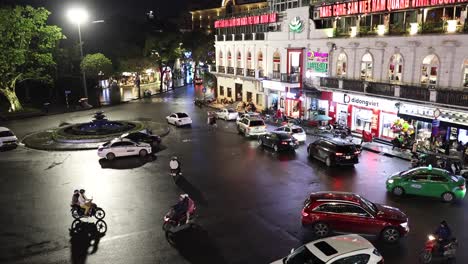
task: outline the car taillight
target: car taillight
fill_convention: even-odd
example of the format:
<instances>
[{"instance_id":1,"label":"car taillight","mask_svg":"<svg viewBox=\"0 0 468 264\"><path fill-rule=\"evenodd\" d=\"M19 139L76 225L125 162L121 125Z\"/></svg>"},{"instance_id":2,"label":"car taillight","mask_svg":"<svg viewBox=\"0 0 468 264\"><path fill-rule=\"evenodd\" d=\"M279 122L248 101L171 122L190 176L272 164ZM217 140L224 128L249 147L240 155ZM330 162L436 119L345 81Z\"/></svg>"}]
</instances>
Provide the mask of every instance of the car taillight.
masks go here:
<instances>
[{"instance_id":1,"label":"car taillight","mask_svg":"<svg viewBox=\"0 0 468 264\"><path fill-rule=\"evenodd\" d=\"M345 154L343 153L337 153L334 155L339 156L343 156Z\"/></svg>"},{"instance_id":2,"label":"car taillight","mask_svg":"<svg viewBox=\"0 0 468 264\"><path fill-rule=\"evenodd\" d=\"M284 141L282 141L281 144L284 145L288 145L288 142Z\"/></svg>"},{"instance_id":3,"label":"car taillight","mask_svg":"<svg viewBox=\"0 0 468 264\"><path fill-rule=\"evenodd\" d=\"M354 154L356 155L360 154L360 151L355 151Z\"/></svg>"},{"instance_id":4,"label":"car taillight","mask_svg":"<svg viewBox=\"0 0 468 264\"><path fill-rule=\"evenodd\" d=\"M302 215L303 217L307 217L309 214L307 212L303 211L302 210Z\"/></svg>"}]
</instances>

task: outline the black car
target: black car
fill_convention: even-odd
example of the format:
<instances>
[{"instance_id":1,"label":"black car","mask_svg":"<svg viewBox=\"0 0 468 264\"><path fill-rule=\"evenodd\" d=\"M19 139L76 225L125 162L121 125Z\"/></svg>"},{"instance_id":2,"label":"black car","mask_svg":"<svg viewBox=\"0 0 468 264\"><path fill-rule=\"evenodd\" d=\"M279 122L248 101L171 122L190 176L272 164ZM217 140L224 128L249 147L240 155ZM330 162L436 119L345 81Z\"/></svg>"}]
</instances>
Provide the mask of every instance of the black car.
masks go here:
<instances>
[{"instance_id":1,"label":"black car","mask_svg":"<svg viewBox=\"0 0 468 264\"><path fill-rule=\"evenodd\" d=\"M131 140L135 142L142 142L150 144L151 146L158 149L161 142L161 137L157 136L158 135L153 135L141 132L133 132L131 133L127 133L122 135L121 138L126 138Z\"/></svg>"},{"instance_id":2,"label":"black car","mask_svg":"<svg viewBox=\"0 0 468 264\"><path fill-rule=\"evenodd\" d=\"M327 166L340 165L353 165L359 163L358 157L360 152L356 148L354 144L344 140L338 139L327 139L319 139L312 143L308 146L307 150L309 157L313 157L326 163Z\"/></svg>"},{"instance_id":3,"label":"black car","mask_svg":"<svg viewBox=\"0 0 468 264\"><path fill-rule=\"evenodd\" d=\"M265 146L273 148L276 152L286 150L294 150L299 147L299 142L293 137L288 133L284 132L269 132L269 133L259 136L259 143L261 147Z\"/></svg>"}]
</instances>

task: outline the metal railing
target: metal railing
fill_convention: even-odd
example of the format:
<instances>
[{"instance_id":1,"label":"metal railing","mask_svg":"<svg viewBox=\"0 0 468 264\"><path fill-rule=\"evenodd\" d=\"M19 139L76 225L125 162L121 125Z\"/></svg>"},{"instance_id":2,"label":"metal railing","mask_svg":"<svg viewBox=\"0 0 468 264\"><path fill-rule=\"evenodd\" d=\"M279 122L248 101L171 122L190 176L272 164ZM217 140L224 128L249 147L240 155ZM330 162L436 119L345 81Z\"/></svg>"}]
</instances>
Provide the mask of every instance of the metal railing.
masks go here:
<instances>
[{"instance_id":1,"label":"metal railing","mask_svg":"<svg viewBox=\"0 0 468 264\"><path fill-rule=\"evenodd\" d=\"M232 67L228 66L227 69L227 74L234 74L234 67Z\"/></svg>"},{"instance_id":2,"label":"metal railing","mask_svg":"<svg viewBox=\"0 0 468 264\"><path fill-rule=\"evenodd\" d=\"M400 88L400 96L401 98L412 99L422 101L429 101L429 96L430 92L427 88L415 86L411 86L401 85Z\"/></svg>"},{"instance_id":3,"label":"metal railing","mask_svg":"<svg viewBox=\"0 0 468 264\"><path fill-rule=\"evenodd\" d=\"M255 70L253 69L247 69L247 76L251 77L255 77Z\"/></svg>"},{"instance_id":4,"label":"metal railing","mask_svg":"<svg viewBox=\"0 0 468 264\"><path fill-rule=\"evenodd\" d=\"M294 83L299 83L299 74L288 74L282 73L280 78L281 82Z\"/></svg>"},{"instance_id":5,"label":"metal railing","mask_svg":"<svg viewBox=\"0 0 468 264\"><path fill-rule=\"evenodd\" d=\"M259 69L258 72L259 72L259 76L257 77L261 78L265 77L264 72L264 70L263 69Z\"/></svg>"},{"instance_id":6,"label":"metal railing","mask_svg":"<svg viewBox=\"0 0 468 264\"><path fill-rule=\"evenodd\" d=\"M218 66L218 73L225 73L225 67L223 66Z\"/></svg>"},{"instance_id":7,"label":"metal railing","mask_svg":"<svg viewBox=\"0 0 468 264\"><path fill-rule=\"evenodd\" d=\"M236 68L236 75L244 75L244 69L242 68Z\"/></svg>"},{"instance_id":8,"label":"metal railing","mask_svg":"<svg viewBox=\"0 0 468 264\"><path fill-rule=\"evenodd\" d=\"M462 91L450 90L440 89L442 90L437 90L437 94L436 101L437 103L453 105L466 106L468 106L468 91Z\"/></svg>"},{"instance_id":9,"label":"metal railing","mask_svg":"<svg viewBox=\"0 0 468 264\"><path fill-rule=\"evenodd\" d=\"M369 83L366 89L366 92L369 93L380 95L390 96L394 96L395 92L395 88L394 85L387 84L383 83Z\"/></svg>"},{"instance_id":10,"label":"metal railing","mask_svg":"<svg viewBox=\"0 0 468 264\"><path fill-rule=\"evenodd\" d=\"M281 76L281 73L278 71L273 71L272 78L272 79L276 80L280 80Z\"/></svg>"}]
</instances>

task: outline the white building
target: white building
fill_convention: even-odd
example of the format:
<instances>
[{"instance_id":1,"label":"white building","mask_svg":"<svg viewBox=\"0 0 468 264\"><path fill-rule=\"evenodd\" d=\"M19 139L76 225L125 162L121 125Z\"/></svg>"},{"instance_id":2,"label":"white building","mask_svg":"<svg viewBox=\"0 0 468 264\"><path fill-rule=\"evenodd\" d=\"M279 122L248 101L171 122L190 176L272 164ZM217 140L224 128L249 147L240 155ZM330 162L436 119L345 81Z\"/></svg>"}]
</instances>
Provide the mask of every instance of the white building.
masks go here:
<instances>
[{"instance_id":1,"label":"white building","mask_svg":"<svg viewBox=\"0 0 468 264\"><path fill-rule=\"evenodd\" d=\"M446 131L445 136L468 141L468 93L465 89L468 85L468 34L468 25L464 25L467 15L467 3L460 3L432 4L428 1L396 1L389 0L371 1L351 1L326 5L309 6L309 1L289 0L268 0L269 7L216 21L216 59L218 83L218 96L253 102L263 109L273 106L282 109L288 116L312 118L311 111L320 109L335 120L346 122L354 131L369 129L377 136L390 138L394 136L387 129L399 115L410 120L415 125L426 123L425 129L432 130L432 120L438 119L433 125ZM344 103L343 95L359 98ZM374 107L363 105L372 101L378 104ZM320 96L311 86L323 91Z\"/></svg>"}]
</instances>

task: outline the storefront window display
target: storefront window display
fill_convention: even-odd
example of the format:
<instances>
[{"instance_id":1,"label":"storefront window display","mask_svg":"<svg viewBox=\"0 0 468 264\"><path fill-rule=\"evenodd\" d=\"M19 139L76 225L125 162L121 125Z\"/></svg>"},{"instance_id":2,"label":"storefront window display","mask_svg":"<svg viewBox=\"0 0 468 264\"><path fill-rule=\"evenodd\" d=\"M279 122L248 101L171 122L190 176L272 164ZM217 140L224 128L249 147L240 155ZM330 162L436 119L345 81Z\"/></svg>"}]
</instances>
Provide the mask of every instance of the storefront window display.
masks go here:
<instances>
[{"instance_id":1,"label":"storefront window display","mask_svg":"<svg viewBox=\"0 0 468 264\"><path fill-rule=\"evenodd\" d=\"M458 141L460 141L464 144L467 144L468 142L468 130L463 129L459 129L458 134Z\"/></svg>"},{"instance_id":2,"label":"storefront window display","mask_svg":"<svg viewBox=\"0 0 468 264\"><path fill-rule=\"evenodd\" d=\"M353 107L353 119L352 130L361 131L370 131L371 129L371 125L373 118L373 111L369 109L360 108L356 107Z\"/></svg>"},{"instance_id":3,"label":"storefront window display","mask_svg":"<svg viewBox=\"0 0 468 264\"><path fill-rule=\"evenodd\" d=\"M437 85L438 79L438 70L440 62L437 56L433 54L432 54L425 57L422 63L421 82L421 84L426 86L431 85Z\"/></svg>"},{"instance_id":4,"label":"storefront window display","mask_svg":"<svg viewBox=\"0 0 468 264\"><path fill-rule=\"evenodd\" d=\"M344 126L348 126L348 105L340 104L338 103L336 107L336 120L339 124Z\"/></svg>"},{"instance_id":5,"label":"storefront window display","mask_svg":"<svg viewBox=\"0 0 468 264\"><path fill-rule=\"evenodd\" d=\"M381 112L381 136L386 138L391 139L395 138L397 135L392 128L393 125L398 118L397 115L389 113Z\"/></svg>"},{"instance_id":6,"label":"storefront window display","mask_svg":"<svg viewBox=\"0 0 468 264\"><path fill-rule=\"evenodd\" d=\"M347 57L345 53L340 53L339 57L338 55L337 65L337 69L336 76L339 77L344 78L346 77L347 69Z\"/></svg>"},{"instance_id":7,"label":"storefront window display","mask_svg":"<svg viewBox=\"0 0 468 264\"><path fill-rule=\"evenodd\" d=\"M373 60L372 56L369 52L363 55L361 62L361 66L360 71L361 69L361 76L360 74L361 80L370 80L372 79L373 65Z\"/></svg>"},{"instance_id":8,"label":"storefront window display","mask_svg":"<svg viewBox=\"0 0 468 264\"><path fill-rule=\"evenodd\" d=\"M388 76L390 82L397 82L397 83L402 81L403 63L403 59L401 55L399 54L394 54L391 58L390 60Z\"/></svg>"}]
</instances>

